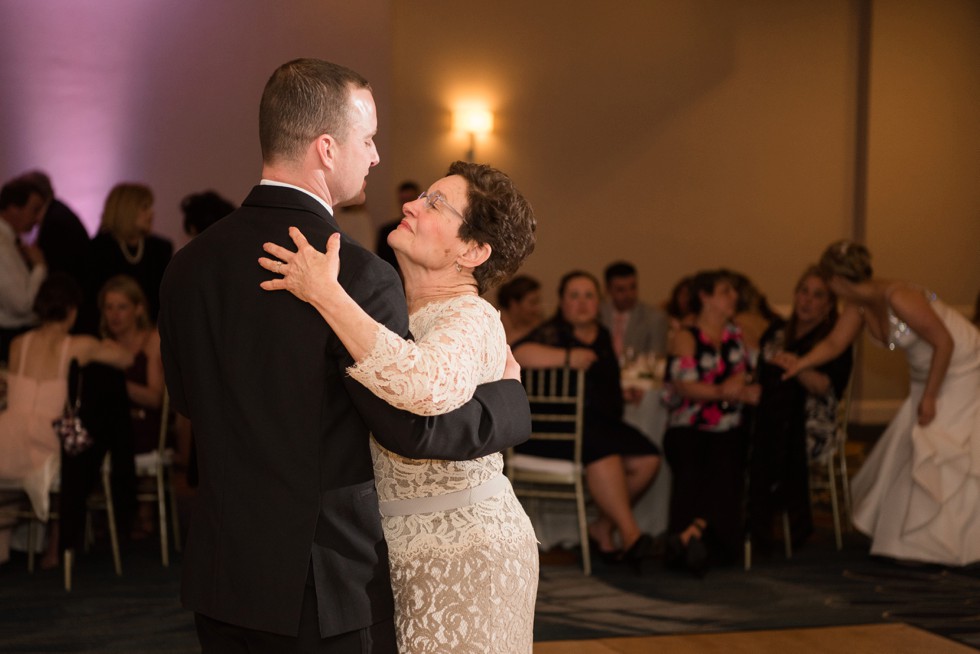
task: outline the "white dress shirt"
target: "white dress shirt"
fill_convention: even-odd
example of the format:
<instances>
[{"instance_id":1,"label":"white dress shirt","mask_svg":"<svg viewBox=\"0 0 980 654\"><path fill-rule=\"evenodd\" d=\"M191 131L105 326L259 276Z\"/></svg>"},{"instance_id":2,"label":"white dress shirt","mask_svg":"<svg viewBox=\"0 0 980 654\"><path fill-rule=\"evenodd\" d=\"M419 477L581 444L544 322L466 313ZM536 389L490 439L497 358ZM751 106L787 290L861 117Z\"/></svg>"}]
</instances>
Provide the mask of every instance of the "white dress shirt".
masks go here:
<instances>
[{"instance_id":1,"label":"white dress shirt","mask_svg":"<svg viewBox=\"0 0 980 654\"><path fill-rule=\"evenodd\" d=\"M37 321L32 308L38 290L47 275L47 267L41 263L29 270L17 244L17 236L10 224L0 217L0 328L14 329L32 325Z\"/></svg>"}]
</instances>

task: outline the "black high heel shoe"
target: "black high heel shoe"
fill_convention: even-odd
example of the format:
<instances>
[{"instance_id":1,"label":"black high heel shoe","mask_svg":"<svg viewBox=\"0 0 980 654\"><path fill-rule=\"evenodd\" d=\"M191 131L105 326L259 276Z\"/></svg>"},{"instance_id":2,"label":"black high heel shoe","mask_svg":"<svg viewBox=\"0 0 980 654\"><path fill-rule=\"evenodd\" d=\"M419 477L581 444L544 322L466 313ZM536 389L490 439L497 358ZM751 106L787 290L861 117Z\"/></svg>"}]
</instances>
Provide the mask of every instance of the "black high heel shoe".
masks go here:
<instances>
[{"instance_id":1,"label":"black high heel shoe","mask_svg":"<svg viewBox=\"0 0 980 654\"><path fill-rule=\"evenodd\" d=\"M623 552L622 561L631 567L637 575L642 574L644 562L651 560L653 557L655 546L654 540L652 536L643 532L630 548Z\"/></svg>"},{"instance_id":2,"label":"black high heel shoe","mask_svg":"<svg viewBox=\"0 0 980 654\"><path fill-rule=\"evenodd\" d=\"M699 577L703 577L707 571L708 563L708 554L707 549L700 536L692 536L688 542L685 554L685 562L688 569Z\"/></svg>"},{"instance_id":3,"label":"black high heel shoe","mask_svg":"<svg viewBox=\"0 0 980 654\"><path fill-rule=\"evenodd\" d=\"M610 551L601 549L599 542L591 538L588 539L590 552L596 554L600 561L607 565L615 565L622 562L623 553L620 549Z\"/></svg>"}]
</instances>

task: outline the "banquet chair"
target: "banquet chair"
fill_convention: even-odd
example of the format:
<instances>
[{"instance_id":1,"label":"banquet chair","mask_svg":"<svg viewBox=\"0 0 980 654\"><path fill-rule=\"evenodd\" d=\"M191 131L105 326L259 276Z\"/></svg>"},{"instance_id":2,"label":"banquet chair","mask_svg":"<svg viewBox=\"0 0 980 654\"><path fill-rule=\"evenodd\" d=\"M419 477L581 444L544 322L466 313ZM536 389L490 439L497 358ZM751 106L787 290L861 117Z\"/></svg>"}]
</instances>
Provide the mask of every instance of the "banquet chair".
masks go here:
<instances>
[{"instance_id":1,"label":"banquet chair","mask_svg":"<svg viewBox=\"0 0 980 654\"><path fill-rule=\"evenodd\" d=\"M158 442L158 446L155 450L135 456L135 469L137 480L144 478L154 479L152 486L144 490L138 490L136 496L137 502L156 502L158 511L161 548L161 560L164 567L169 567L169 539L167 519L167 500L169 495L171 517L174 534L174 542L176 551L180 552L179 524L173 478L173 467L174 451L166 445L170 426L169 395L165 389L161 409L161 422ZM86 517L86 544L91 543L91 515ZM89 504L89 510L106 508L104 502L95 501ZM108 476L112 470L106 469L103 474Z\"/></svg>"},{"instance_id":2,"label":"banquet chair","mask_svg":"<svg viewBox=\"0 0 980 654\"><path fill-rule=\"evenodd\" d=\"M110 455L106 453L101 469L102 490L93 494L88 500L90 504L100 504L106 511L115 573L118 577L122 574L120 553L109 479L110 463ZM25 493L21 505L16 513L16 517L27 522L28 572L33 573L35 569L35 561L39 526L42 524L35 514ZM72 588L72 577L74 558L74 551L70 549L64 551L63 569L65 590L69 592ZM60 492L60 477L55 477L52 482L50 493L56 497ZM56 508L52 508L49 514L49 520L59 520L60 516ZM57 507L57 502L52 500L52 507Z\"/></svg>"},{"instance_id":3,"label":"banquet chair","mask_svg":"<svg viewBox=\"0 0 980 654\"><path fill-rule=\"evenodd\" d=\"M576 507L584 575L591 575L591 563L587 530L586 503L582 457L584 394L584 371L565 368L524 369L521 374L531 408L532 432L528 441L568 442L572 444L573 456L571 460L560 459L522 454L511 448L505 453L505 470L517 496L532 499L557 499L574 501Z\"/></svg>"},{"instance_id":4,"label":"banquet chair","mask_svg":"<svg viewBox=\"0 0 980 654\"><path fill-rule=\"evenodd\" d=\"M853 384L849 381L844 391L842 400L838 403L834 429L834 443L822 458L809 462L809 484L811 504L826 499L831 509L834 527L836 550L841 551L843 546L842 532L844 528L849 528L851 520L851 500L846 458L846 446ZM792 558L793 552L789 514L785 510L781 512L784 550L787 559ZM752 557L751 541L747 536L745 541L744 562L744 570L750 570Z\"/></svg>"},{"instance_id":5,"label":"banquet chair","mask_svg":"<svg viewBox=\"0 0 980 654\"><path fill-rule=\"evenodd\" d=\"M834 443L823 458L810 462L810 474L809 483L811 503L822 501L826 498L832 512L836 548L839 552L843 546L842 533L844 528L849 528L851 517L851 500L846 458L847 433L851 402L852 384L849 382L838 405L835 418ZM792 558L792 546L788 513L784 511L782 517L784 543L786 558Z\"/></svg>"},{"instance_id":6,"label":"banquet chair","mask_svg":"<svg viewBox=\"0 0 980 654\"><path fill-rule=\"evenodd\" d=\"M171 427L169 394L165 388L161 410L161 420L157 450L135 456L136 479L151 478L155 481L152 488L141 490L137 493L137 502L157 502L162 563L164 567L169 567L169 544L167 518L167 501L169 501L175 551L180 552L180 529L174 482L174 450L168 446L167 439Z\"/></svg>"},{"instance_id":7,"label":"banquet chair","mask_svg":"<svg viewBox=\"0 0 980 654\"><path fill-rule=\"evenodd\" d=\"M820 501L827 494L832 512L835 532L835 543L838 551L843 548L842 535L843 528L849 528L851 520L851 499L846 457L847 432L850 412L852 389L853 384L849 382L838 405L835 424L835 443L823 461L818 460L810 463L810 485L811 501ZM792 553L788 547L788 557ZM784 525L789 524L784 519Z\"/></svg>"}]
</instances>

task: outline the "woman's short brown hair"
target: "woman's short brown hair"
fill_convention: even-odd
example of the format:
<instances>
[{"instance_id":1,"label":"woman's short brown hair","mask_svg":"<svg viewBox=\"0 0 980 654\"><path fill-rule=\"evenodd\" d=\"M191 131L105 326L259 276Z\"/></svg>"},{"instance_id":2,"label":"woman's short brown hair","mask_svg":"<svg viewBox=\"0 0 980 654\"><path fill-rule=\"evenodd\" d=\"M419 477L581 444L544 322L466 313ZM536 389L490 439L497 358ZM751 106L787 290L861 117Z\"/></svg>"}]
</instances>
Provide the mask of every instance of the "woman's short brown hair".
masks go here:
<instances>
[{"instance_id":1,"label":"woman's short brown hair","mask_svg":"<svg viewBox=\"0 0 980 654\"><path fill-rule=\"evenodd\" d=\"M491 256L473 271L480 294L494 287L514 273L534 249L536 222L531 206L505 173L488 165L457 161L450 165L447 176L459 175L467 181L467 207L458 235L461 240L491 246Z\"/></svg>"}]
</instances>

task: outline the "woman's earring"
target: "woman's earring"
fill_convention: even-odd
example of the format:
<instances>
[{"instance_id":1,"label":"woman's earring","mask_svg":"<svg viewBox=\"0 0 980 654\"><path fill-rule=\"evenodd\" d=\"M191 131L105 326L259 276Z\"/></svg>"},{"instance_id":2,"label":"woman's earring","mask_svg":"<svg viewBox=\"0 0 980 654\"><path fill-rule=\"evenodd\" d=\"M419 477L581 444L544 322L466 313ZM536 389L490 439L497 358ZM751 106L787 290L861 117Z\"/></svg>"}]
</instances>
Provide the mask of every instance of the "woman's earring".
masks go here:
<instances>
[{"instance_id":1,"label":"woman's earring","mask_svg":"<svg viewBox=\"0 0 980 654\"><path fill-rule=\"evenodd\" d=\"M462 269L459 263L457 262L456 261L455 265L457 273L461 273Z\"/></svg>"}]
</instances>

